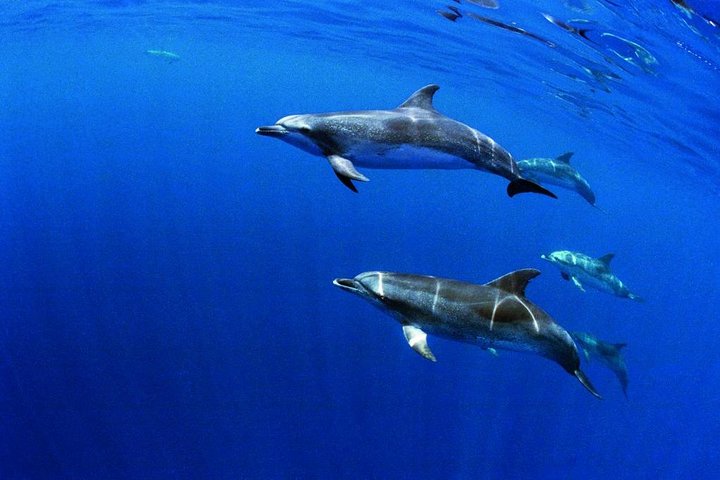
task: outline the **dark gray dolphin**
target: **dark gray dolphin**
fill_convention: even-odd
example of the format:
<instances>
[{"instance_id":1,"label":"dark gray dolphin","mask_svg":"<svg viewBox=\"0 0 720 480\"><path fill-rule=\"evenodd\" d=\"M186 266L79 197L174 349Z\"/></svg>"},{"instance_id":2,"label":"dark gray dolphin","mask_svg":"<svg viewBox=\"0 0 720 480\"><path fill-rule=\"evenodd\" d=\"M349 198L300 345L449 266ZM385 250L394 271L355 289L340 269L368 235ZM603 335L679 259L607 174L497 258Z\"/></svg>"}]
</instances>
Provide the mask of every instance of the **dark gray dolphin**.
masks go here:
<instances>
[{"instance_id":1,"label":"dark gray dolphin","mask_svg":"<svg viewBox=\"0 0 720 480\"><path fill-rule=\"evenodd\" d=\"M573 153L568 152L555 158L529 158L516 162L522 176L527 179L546 185L555 185L568 190L575 191L589 203L594 206L596 201L595 195L585 178L569 163Z\"/></svg>"},{"instance_id":2,"label":"dark gray dolphin","mask_svg":"<svg viewBox=\"0 0 720 480\"><path fill-rule=\"evenodd\" d=\"M350 190L357 191L352 180L368 181L367 177L357 171L356 167L383 169L478 169L499 175L511 181L506 190L509 196L525 192L539 193L555 198L554 194L537 184L523 178L512 156L492 139L471 127L442 115L432 106L433 95L440 88L436 85L429 85L416 92L397 108L389 110L354 111L286 116L277 121L275 125L258 127L255 132L261 135L275 137L315 155L326 157L337 176Z\"/></svg>"},{"instance_id":3,"label":"dark gray dolphin","mask_svg":"<svg viewBox=\"0 0 720 480\"><path fill-rule=\"evenodd\" d=\"M627 398L628 377L627 369L621 350L627 345L624 343L611 343L601 340L594 336L587 333L579 332L569 332L579 346L588 361L592 359L598 360L615 374L619 381L626 398Z\"/></svg>"},{"instance_id":4,"label":"dark gray dolphin","mask_svg":"<svg viewBox=\"0 0 720 480\"><path fill-rule=\"evenodd\" d=\"M579 380L586 389L596 397L601 398L587 377L580 369L580 361L575 343L567 331L553 321L551 317L525 297L525 289L528 282L541 273L533 269L523 269L508 274L484 285L477 285L454 280L417 275L385 272L365 272L352 279L342 278L335 279L333 283L344 290L356 294L395 317L401 325L409 346L426 359L436 361L427 343L428 334L477 345L485 349L500 349L537 354L553 361Z\"/></svg>"}]
</instances>

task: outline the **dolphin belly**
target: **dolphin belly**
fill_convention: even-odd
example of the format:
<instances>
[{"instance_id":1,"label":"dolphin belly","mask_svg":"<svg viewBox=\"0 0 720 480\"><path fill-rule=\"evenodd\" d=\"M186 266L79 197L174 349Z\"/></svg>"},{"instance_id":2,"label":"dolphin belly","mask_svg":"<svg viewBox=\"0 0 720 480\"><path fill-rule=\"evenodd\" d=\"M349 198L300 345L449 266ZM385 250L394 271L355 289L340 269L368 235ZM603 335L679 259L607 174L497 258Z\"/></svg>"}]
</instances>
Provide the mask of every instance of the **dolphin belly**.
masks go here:
<instances>
[{"instance_id":1,"label":"dolphin belly","mask_svg":"<svg viewBox=\"0 0 720 480\"><path fill-rule=\"evenodd\" d=\"M357 167L373 169L439 169L446 170L469 169L478 169L472 163L460 157L427 147L419 147L411 145L403 145L390 147L376 146L365 148L356 148L345 154Z\"/></svg>"}]
</instances>

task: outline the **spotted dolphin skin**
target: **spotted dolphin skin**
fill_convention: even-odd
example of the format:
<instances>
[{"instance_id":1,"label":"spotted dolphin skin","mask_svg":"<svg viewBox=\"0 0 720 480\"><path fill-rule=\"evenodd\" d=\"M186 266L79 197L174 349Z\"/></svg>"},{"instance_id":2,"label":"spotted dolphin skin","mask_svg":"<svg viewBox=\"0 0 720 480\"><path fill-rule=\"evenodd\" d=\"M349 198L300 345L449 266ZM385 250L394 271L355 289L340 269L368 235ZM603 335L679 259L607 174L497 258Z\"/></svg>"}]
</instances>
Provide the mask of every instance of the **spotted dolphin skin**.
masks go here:
<instances>
[{"instance_id":1,"label":"spotted dolphin skin","mask_svg":"<svg viewBox=\"0 0 720 480\"><path fill-rule=\"evenodd\" d=\"M568 152L555 158L530 158L516 162L522 176L527 179L537 182L544 185L554 185L571 191L575 191L589 203L594 206L596 200L595 195L588 183L576 169L569 163L573 153Z\"/></svg>"},{"instance_id":2,"label":"spotted dolphin skin","mask_svg":"<svg viewBox=\"0 0 720 480\"><path fill-rule=\"evenodd\" d=\"M437 360L427 344L427 334L480 346L485 349L499 349L532 353L552 360L577 379L594 396L601 398L580 368L580 360L576 346L568 332L553 321L551 317L525 297L525 289L529 281L541 273L533 269L523 269L508 274L484 285L479 285L428 276L374 271L360 274L353 278L337 278L333 283L340 288L363 298L396 318L401 325L407 342L418 354L433 362Z\"/></svg>"},{"instance_id":3,"label":"spotted dolphin skin","mask_svg":"<svg viewBox=\"0 0 720 480\"><path fill-rule=\"evenodd\" d=\"M439 86L430 84L416 92L397 108L389 110L354 111L286 116L270 126L260 126L255 133L280 139L312 154L325 157L342 183L353 191L358 192L352 181L368 181L367 177L358 171L356 167L375 169L475 169L490 172L510 180L507 190L509 196L525 192L539 193L555 198L554 194L534 182L524 179L511 155L493 140L475 129L442 115L433 106L433 97Z\"/></svg>"},{"instance_id":4,"label":"spotted dolphin skin","mask_svg":"<svg viewBox=\"0 0 720 480\"><path fill-rule=\"evenodd\" d=\"M572 281L577 288L584 292L586 286L621 297L643 302L642 298L630 292L623 282L610 271L610 263L615 254L608 254L596 259L582 253L561 250L545 255L541 255L541 258L553 264L560 269L562 277L566 280Z\"/></svg>"},{"instance_id":5,"label":"spotted dolphin skin","mask_svg":"<svg viewBox=\"0 0 720 480\"><path fill-rule=\"evenodd\" d=\"M601 340L590 334L581 332L569 332L584 354L586 360L595 359L599 361L614 373L620 382L624 394L627 399L628 376L627 369L621 350L627 345L624 343L609 343Z\"/></svg>"}]
</instances>

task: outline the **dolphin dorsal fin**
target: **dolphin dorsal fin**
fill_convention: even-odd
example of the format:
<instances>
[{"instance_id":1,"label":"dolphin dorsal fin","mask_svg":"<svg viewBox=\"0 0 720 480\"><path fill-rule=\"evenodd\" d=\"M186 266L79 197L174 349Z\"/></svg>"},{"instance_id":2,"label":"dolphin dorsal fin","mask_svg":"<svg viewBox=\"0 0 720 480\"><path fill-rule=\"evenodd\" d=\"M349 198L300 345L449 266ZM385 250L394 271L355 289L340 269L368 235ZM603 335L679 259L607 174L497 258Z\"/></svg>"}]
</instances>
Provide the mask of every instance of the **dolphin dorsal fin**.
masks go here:
<instances>
[{"instance_id":1,"label":"dolphin dorsal fin","mask_svg":"<svg viewBox=\"0 0 720 480\"><path fill-rule=\"evenodd\" d=\"M573 156L574 152L567 152L555 158L557 161L569 164L570 162L571 157Z\"/></svg>"},{"instance_id":2,"label":"dolphin dorsal fin","mask_svg":"<svg viewBox=\"0 0 720 480\"><path fill-rule=\"evenodd\" d=\"M525 297L525 290L529 281L538 276L541 272L535 269L521 269L507 274L485 284L485 285L497 288L521 296Z\"/></svg>"},{"instance_id":3,"label":"dolphin dorsal fin","mask_svg":"<svg viewBox=\"0 0 720 480\"><path fill-rule=\"evenodd\" d=\"M398 108L419 108L433 111L435 110L432 103L434 94L440 87L435 84L430 84L418 90L409 97L406 101L401 104Z\"/></svg>"},{"instance_id":4,"label":"dolphin dorsal fin","mask_svg":"<svg viewBox=\"0 0 720 480\"><path fill-rule=\"evenodd\" d=\"M609 253L598 258L598 262L599 261L609 268L611 260L615 257L613 253Z\"/></svg>"}]
</instances>

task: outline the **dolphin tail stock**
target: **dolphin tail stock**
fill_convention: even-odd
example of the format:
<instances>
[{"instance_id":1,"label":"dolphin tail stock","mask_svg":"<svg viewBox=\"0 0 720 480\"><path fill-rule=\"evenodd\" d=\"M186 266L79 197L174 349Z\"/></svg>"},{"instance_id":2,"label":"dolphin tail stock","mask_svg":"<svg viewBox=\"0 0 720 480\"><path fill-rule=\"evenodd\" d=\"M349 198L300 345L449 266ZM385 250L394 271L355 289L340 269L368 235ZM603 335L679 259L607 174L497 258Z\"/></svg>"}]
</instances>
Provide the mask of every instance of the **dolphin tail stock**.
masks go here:
<instances>
[{"instance_id":1,"label":"dolphin tail stock","mask_svg":"<svg viewBox=\"0 0 720 480\"><path fill-rule=\"evenodd\" d=\"M555 194L534 182L521 178L516 178L510 182L507 188L507 192L508 196L512 197L520 193L538 193L553 198L558 198Z\"/></svg>"},{"instance_id":2,"label":"dolphin tail stock","mask_svg":"<svg viewBox=\"0 0 720 480\"><path fill-rule=\"evenodd\" d=\"M599 399L602 399L602 397L596 390L587 376L580 369L576 369L573 373L574 375L587 390L594 396Z\"/></svg>"}]
</instances>

